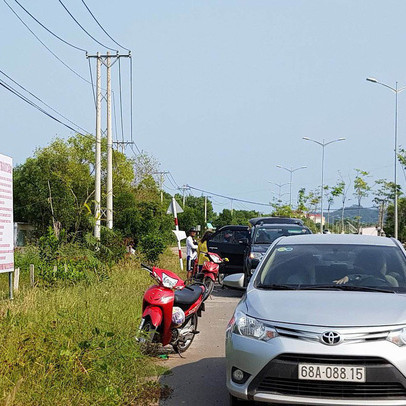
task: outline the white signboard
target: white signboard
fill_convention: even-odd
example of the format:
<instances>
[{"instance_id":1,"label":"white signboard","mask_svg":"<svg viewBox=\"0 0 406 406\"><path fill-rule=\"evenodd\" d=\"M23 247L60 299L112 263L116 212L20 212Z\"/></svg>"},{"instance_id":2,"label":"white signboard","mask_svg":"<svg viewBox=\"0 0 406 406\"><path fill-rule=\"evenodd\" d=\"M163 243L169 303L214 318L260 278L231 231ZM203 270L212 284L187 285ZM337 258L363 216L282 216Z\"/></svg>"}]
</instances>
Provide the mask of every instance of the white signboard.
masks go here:
<instances>
[{"instance_id":1,"label":"white signboard","mask_svg":"<svg viewBox=\"0 0 406 406\"><path fill-rule=\"evenodd\" d=\"M13 236L14 232L13 219L13 205L12 158L4 155L0 154L0 273L10 272L14 272L14 240Z\"/></svg>"}]
</instances>

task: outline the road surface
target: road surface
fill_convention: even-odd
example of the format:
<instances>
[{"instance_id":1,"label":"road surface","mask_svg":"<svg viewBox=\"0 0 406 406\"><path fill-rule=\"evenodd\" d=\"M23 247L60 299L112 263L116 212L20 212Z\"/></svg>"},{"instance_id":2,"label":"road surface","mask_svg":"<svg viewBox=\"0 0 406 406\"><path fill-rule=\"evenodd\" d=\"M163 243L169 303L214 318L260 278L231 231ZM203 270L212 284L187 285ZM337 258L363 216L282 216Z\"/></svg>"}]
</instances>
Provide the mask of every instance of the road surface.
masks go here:
<instances>
[{"instance_id":1,"label":"road surface","mask_svg":"<svg viewBox=\"0 0 406 406\"><path fill-rule=\"evenodd\" d=\"M189 405L198 406L225 405L229 404L228 392L225 385L225 355L224 344L226 327L243 292L227 289L222 289L217 285L212 295L206 302L206 310L199 320L198 329L201 333L196 336L190 348L183 355L184 359L175 354L170 354L164 365L171 369L172 373L164 376L160 379L161 383L168 385L173 389L172 395L169 399L160 402L160 406L172 406Z\"/></svg>"}]
</instances>

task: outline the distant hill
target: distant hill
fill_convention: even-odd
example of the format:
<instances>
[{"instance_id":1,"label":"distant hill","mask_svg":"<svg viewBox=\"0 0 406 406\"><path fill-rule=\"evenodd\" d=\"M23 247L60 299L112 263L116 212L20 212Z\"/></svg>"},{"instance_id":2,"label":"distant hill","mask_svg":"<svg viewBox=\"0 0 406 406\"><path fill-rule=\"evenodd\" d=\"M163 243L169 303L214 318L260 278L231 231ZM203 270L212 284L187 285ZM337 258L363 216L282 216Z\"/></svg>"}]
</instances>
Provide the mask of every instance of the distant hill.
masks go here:
<instances>
[{"instance_id":1,"label":"distant hill","mask_svg":"<svg viewBox=\"0 0 406 406\"><path fill-rule=\"evenodd\" d=\"M349 207L345 207L344 212L344 219L353 219L359 215L361 216L361 223L366 224L377 224L378 222L379 210L376 208L364 208L360 205L360 212L358 212L359 207L358 205L354 205ZM341 220L341 210L330 211L330 223ZM325 212L324 215L327 221L327 212Z\"/></svg>"}]
</instances>

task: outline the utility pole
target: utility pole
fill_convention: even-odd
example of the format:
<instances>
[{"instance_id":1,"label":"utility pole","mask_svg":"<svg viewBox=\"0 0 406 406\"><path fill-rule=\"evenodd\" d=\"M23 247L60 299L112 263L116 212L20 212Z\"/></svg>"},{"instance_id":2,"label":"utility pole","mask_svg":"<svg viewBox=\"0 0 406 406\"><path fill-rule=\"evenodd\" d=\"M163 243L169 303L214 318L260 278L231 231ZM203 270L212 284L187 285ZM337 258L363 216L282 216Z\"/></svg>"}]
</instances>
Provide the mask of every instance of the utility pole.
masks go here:
<instances>
[{"instance_id":1,"label":"utility pole","mask_svg":"<svg viewBox=\"0 0 406 406\"><path fill-rule=\"evenodd\" d=\"M97 68L96 91L96 146L95 169L95 220L94 237L98 240L100 240L101 214L101 64L100 53L97 53Z\"/></svg>"},{"instance_id":2,"label":"utility pole","mask_svg":"<svg viewBox=\"0 0 406 406\"><path fill-rule=\"evenodd\" d=\"M186 190L190 190L190 188L186 185L182 185L184 186L178 188L181 190L182 190L182 194L183 196L182 200L183 204L183 208L185 205L185 198L186 200L185 192Z\"/></svg>"},{"instance_id":3,"label":"utility pole","mask_svg":"<svg viewBox=\"0 0 406 406\"><path fill-rule=\"evenodd\" d=\"M204 202L204 219L205 223L204 226L206 229L207 225L207 199L212 196L206 196L205 194L204 199L205 199Z\"/></svg>"},{"instance_id":4,"label":"utility pole","mask_svg":"<svg viewBox=\"0 0 406 406\"><path fill-rule=\"evenodd\" d=\"M110 54L111 53L107 52L106 64L107 70L107 228L112 229L113 227L113 160L112 156L113 152L112 147L112 132L111 109L111 63Z\"/></svg>"},{"instance_id":5,"label":"utility pole","mask_svg":"<svg viewBox=\"0 0 406 406\"><path fill-rule=\"evenodd\" d=\"M131 53L110 55L110 51L103 55L98 52L95 56L86 54L86 58L97 58L96 97L96 148L95 171L95 218L94 237L100 241L100 233L102 212L101 207L101 143L102 139L101 118L101 104L102 100L101 87L101 68L102 64L106 66L107 74L107 87L106 91L107 115L107 175L106 224L109 229L113 229L113 163L112 165L113 157L112 123L111 116L111 67L122 57L126 57L131 58ZM125 144L133 144L133 142L122 141L117 143L117 147L121 143L123 149ZM110 58L115 58L115 61L112 63Z\"/></svg>"},{"instance_id":6,"label":"utility pole","mask_svg":"<svg viewBox=\"0 0 406 406\"><path fill-rule=\"evenodd\" d=\"M161 205L163 202L163 191L164 175L169 173L169 171L159 171L151 173L154 175L160 175L160 191Z\"/></svg>"}]
</instances>

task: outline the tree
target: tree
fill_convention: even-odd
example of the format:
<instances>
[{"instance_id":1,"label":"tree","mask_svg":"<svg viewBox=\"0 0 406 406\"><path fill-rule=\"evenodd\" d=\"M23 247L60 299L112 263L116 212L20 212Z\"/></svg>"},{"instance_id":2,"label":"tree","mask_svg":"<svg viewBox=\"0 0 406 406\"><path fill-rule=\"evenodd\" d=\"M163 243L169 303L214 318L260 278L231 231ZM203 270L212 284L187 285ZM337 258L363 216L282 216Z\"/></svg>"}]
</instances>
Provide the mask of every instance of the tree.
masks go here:
<instances>
[{"instance_id":1,"label":"tree","mask_svg":"<svg viewBox=\"0 0 406 406\"><path fill-rule=\"evenodd\" d=\"M374 193L374 197L373 202L378 205L380 210L379 217L378 225L381 231L383 230L384 218L390 201L393 201L395 197L395 192L397 188L398 197L401 192L398 184L396 189L394 182L389 182L384 179L380 179L374 182L377 188ZM392 235L392 230L388 230L386 226L386 231L388 235Z\"/></svg>"},{"instance_id":2,"label":"tree","mask_svg":"<svg viewBox=\"0 0 406 406\"><path fill-rule=\"evenodd\" d=\"M15 221L28 222L36 226L39 234L44 234L49 226L57 223L67 231L70 239L75 239L79 231L83 234L92 228L90 212L94 197L94 152L95 142L93 138L79 134L70 138L66 141L58 138L47 147L37 149L32 158L28 158L25 163L18 166L14 169L14 195ZM131 184L133 177L132 162L122 154L115 151L113 162L113 178L115 195L131 190ZM102 162L106 168L107 145L105 138L102 143ZM102 172L102 189L106 191L106 173Z\"/></svg>"},{"instance_id":3,"label":"tree","mask_svg":"<svg viewBox=\"0 0 406 406\"><path fill-rule=\"evenodd\" d=\"M356 197L358 205L358 229L360 229L361 219L360 211L361 209L361 203L362 199L368 196L371 189L371 188L365 179L369 176L369 172L358 169L355 169L356 173L356 175L354 181L354 196Z\"/></svg>"}]
</instances>

